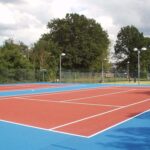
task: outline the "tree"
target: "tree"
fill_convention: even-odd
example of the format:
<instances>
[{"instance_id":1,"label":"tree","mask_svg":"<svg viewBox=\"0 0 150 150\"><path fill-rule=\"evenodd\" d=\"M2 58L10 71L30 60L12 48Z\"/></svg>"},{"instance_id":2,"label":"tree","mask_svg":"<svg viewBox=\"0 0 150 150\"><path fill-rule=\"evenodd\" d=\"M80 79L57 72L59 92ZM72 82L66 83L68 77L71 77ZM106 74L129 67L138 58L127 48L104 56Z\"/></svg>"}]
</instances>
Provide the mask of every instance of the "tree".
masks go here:
<instances>
[{"instance_id":1,"label":"tree","mask_svg":"<svg viewBox=\"0 0 150 150\"><path fill-rule=\"evenodd\" d=\"M144 38L143 33L140 33L138 29L136 27L132 26L127 26L122 28L121 29L117 36L117 40L114 48L115 50L115 57L117 58L118 64L118 68L122 68L122 69L126 70L127 63L129 60L130 64L130 72L135 72L137 69L137 65L134 64L137 64L137 53L133 50L135 47L139 49L140 49L144 46L145 46L144 42Z\"/></svg>"},{"instance_id":2,"label":"tree","mask_svg":"<svg viewBox=\"0 0 150 150\"><path fill-rule=\"evenodd\" d=\"M22 45L14 43L14 41L9 39L5 41L3 46L0 47L0 78L1 81L7 80L7 78L11 78L14 79L19 80L19 77L21 74L20 70L27 69L31 69L32 67L32 65L27 57L22 52Z\"/></svg>"},{"instance_id":3,"label":"tree","mask_svg":"<svg viewBox=\"0 0 150 150\"><path fill-rule=\"evenodd\" d=\"M148 50L144 53L143 53L141 58L142 60L142 67L145 71L146 73L148 71L150 74L150 38L149 37L145 37L144 40L144 45L147 49Z\"/></svg>"},{"instance_id":4,"label":"tree","mask_svg":"<svg viewBox=\"0 0 150 150\"><path fill-rule=\"evenodd\" d=\"M31 68L32 66L28 59L27 59L26 55L23 54L21 50L22 50L22 45L20 45L13 42L15 41L8 39L10 40L6 40L4 44L1 48L0 51L1 49L0 57L1 57L0 61L1 61L0 65L6 69L24 69Z\"/></svg>"},{"instance_id":5,"label":"tree","mask_svg":"<svg viewBox=\"0 0 150 150\"><path fill-rule=\"evenodd\" d=\"M66 55L63 59L63 68L69 69L82 70L94 70L99 71L101 68L101 62L103 59L108 57L108 51L109 41L107 33L102 28L100 24L96 23L96 21L95 20L86 18L84 15L72 14L67 14L65 18L61 19L54 19L49 22L47 27L51 31L48 33L43 35L42 39L46 40L47 41L51 41L57 45L58 47L57 52L51 52L57 54L57 57L59 57L60 53L64 52Z\"/></svg>"},{"instance_id":6,"label":"tree","mask_svg":"<svg viewBox=\"0 0 150 150\"><path fill-rule=\"evenodd\" d=\"M58 66L59 50L57 45L49 39L50 40L45 40L41 38L42 39L39 39L37 43L35 43L32 49L31 56L32 59L31 59L34 66L35 71L36 70L40 70L42 75L43 73L44 70L48 73L47 76L48 81L50 79L52 80L56 78L56 74L58 69ZM42 77L37 77L40 78Z\"/></svg>"}]
</instances>

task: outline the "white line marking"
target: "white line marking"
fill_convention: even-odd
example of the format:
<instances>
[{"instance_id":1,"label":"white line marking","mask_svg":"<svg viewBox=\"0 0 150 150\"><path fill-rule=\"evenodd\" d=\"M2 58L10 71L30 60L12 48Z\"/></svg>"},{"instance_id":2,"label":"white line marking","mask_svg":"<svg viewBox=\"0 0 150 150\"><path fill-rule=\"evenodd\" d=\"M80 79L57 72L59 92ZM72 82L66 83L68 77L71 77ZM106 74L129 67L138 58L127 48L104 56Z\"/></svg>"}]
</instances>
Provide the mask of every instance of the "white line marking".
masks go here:
<instances>
[{"instance_id":1,"label":"white line marking","mask_svg":"<svg viewBox=\"0 0 150 150\"><path fill-rule=\"evenodd\" d=\"M149 111L150 111L150 109L148 110L147 110L135 116L125 120L121 122L110 127L96 133L89 136L86 136L78 134L74 134L61 131L57 131L51 128L52 129L47 129L39 127L28 125L14 122L10 121L4 120L1 119L0 121L3 122L14 124L30 128L33 128L41 130L54 132L68 135L76 136L86 138L90 138L97 135L98 134L99 134L112 128L119 125L124 123L130 120L135 118L136 117L141 115ZM146 100L141 101L144 102L150 100L150 99L146 99Z\"/></svg>"},{"instance_id":2,"label":"white line marking","mask_svg":"<svg viewBox=\"0 0 150 150\"><path fill-rule=\"evenodd\" d=\"M78 98L72 99L60 101L58 102L67 102L76 101L84 99L90 99L98 97L100 97L104 96L117 94L131 92L129 91L137 90L135 89L130 89L130 90L115 92L105 94L101 94L93 96ZM29 100L29 98L27 97L31 97L32 96L12 96L14 97L9 97L1 98L0 100L14 98L18 98L22 99L25 98L23 99L27 98ZM35 99L34 99L30 98L30 100L37 100ZM113 105L116 107L122 107L120 106L119 106L115 105L117 106ZM45 100L38 100L41 101L47 101ZM54 101L56 100L52 100L50 101ZM55 92L54 94L56 94ZM112 104L111 106L113 106Z\"/></svg>"},{"instance_id":3,"label":"white line marking","mask_svg":"<svg viewBox=\"0 0 150 150\"><path fill-rule=\"evenodd\" d=\"M64 93L71 93L83 91L86 91L98 89L106 89L104 88L109 89L116 89L117 85L116 87L112 86L110 87L114 87L112 88L109 87L111 86L107 87L109 86L105 87L93 87L89 88L89 87L82 89L77 89L69 90L71 89L64 91L55 91L51 93L47 92L43 92L38 94L36 93L25 94L19 95L14 94L6 97L10 97L19 96L29 97L35 95L33 96L46 95L52 95ZM0 99L2 97L2 98L7 96L1 96L0 95ZM72 87L71 85L70 87ZM57 88L59 88L58 86Z\"/></svg>"},{"instance_id":4,"label":"white line marking","mask_svg":"<svg viewBox=\"0 0 150 150\"><path fill-rule=\"evenodd\" d=\"M49 129L38 127L30 125L19 123L11 121L9 121L1 119L0 121L13 124L18 125L24 126L27 127L39 129L49 131Z\"/></svg>"},{"instance_id":5,"label":"white line marking","mask_svg":"<svg viewBox=\"0 0 150 150\"><path fill-rule=\"evenodd\" d=\"M19 96L29 97L35 95L33 96L37 96L41 95L39 96L44 95L52 95L64 93L71 93L83 91L89 91L90 90L103 89L101 90L106 89L118 89L119 88L121 90L120 88L124 88L123 86L110 85L110 86L99 87L95 87L80 89L76 89L65 91L54 91L53 93L45 92L37 94L37 93L24 94L20 95L15 95L15 94L8 96L0 96L0 98L10 97ZM137 86L133 87L127 87L130 88L141 88L139 87L135 87ZM138 90L146 90L144 89L135 89ZM147 88L146 86L145 88ZM125 89L121 89L123 90ZM32 89L31 90L32 92Z\"/></svg>"},{"instance_id":6,"label":"white line marking","mask_svg":"<svg viewBox=\"0 0 150 150\"><path fill-rule=\"evenodd\" d=\"M11 121L9 121L1 119L0 122L3 122L16 125L23 126L25 127L37 129L45 131L59 133L67 135L76 136L85 138L89 138L87 136L76 134L69 133L65 132L57 131L49 129L38 127L25 124L15 122Z\"/></svg>"},{"instance_id":7,"label":"white line marking","mask_svg":"<svg viewBox=\"0 0 150 150\"><path fill-rule=\"evenodd\" d=\"M82 103L78 102L80 103L74 102L67 102L63 101L65 102L59 101L62 103L67 103L74 104L87 105L96 106L100 106L113 107L117 107L115 108L120 107L124 107L120 105L112 105L102 104L98 103L100 104L87 103L84 103L80 102Z\"/></svg>"},{"instance_id":8,"label":"white line marking","mask_svg":"<svg viewBox=\"0 0 150 150\"><path fill-rule=\"evenodd\" d=\"M149 101L150 101L150 97L149 99L146 99L142 101L130 104L119 108L114 109L107 111L105 111L105 112L90 116L77 120L71 122L58 126L57 126L53 128L51 128L52 130L64 127L65 126L66 126L80 122L94 118L100 116L113 112L118 110L130 107L135 105Z\"/></svg>"},{"instance_id":9,"label":"white line marking","mask_svg":"<svg viewBox=\"0 0 150 150\"><path fill-rule=\"evenodd\" d=\"M4 122L12 124L16 124L17 125L26 127L31 128L42 130L47 131L59 133L68 135L81 137L86 138L91 138L99 134L108 130L117 126L133 119L141 115L150 111L150 109L148 110L147 110L135 116L130 118L118 123L103 130L93 134L89 136L86 136L78 134L74 134L61 131L54 130L50 129L41 128L41 127L32 126L24 124L14 122L5 120L0 120L0 122Z\"/></svg>"},{"instance_id":10,"label":"white line marking","mask_svg":"<svg viewBox=\"0 0 150 150\"><path fill-rule=\"evenodd\" d=\"M0 100L8 99L15 98L13 97L2 97L4 98L0 98Z\"/></svg>"},{"instance_id":11,"label":"white line marking","mask_svg":"<svg viewBox=\"0 0 150 150\"><path fill-rule=\"evenodd\" d=\"M33 91L38 90L43 89L41 90L46 89L57 88L64 87L62 86L51 86L47 87L41 86L43 87L27 87L24 89L12 89L4 90L0 90L0 92L9 92L22 91L31 90L29 91L35 90ZM18 86L18 88L19 88L19 87Z\"/></svg>"},{"instance_id":12,"label":"white line marking","mask_svg":"<svg viewBox=\"0 0 150 150\"><path fill-rule=\"evenodd\" d=\"M54 130L48 130L50 131L58 133L65 134L73 136L81 137L86 138L88 138L88 136L81 135L79 134L75 134L66 132Z\"/></svg>"},{"instance_id":13,"label":"white line marking","mask_svg":"<svg viewBox=\"0 0 150 150\"><path fill-rule=\"evenodd\" d=\"M105 94L101 94L87 97L77 98L67 100L59 101L60 102L67 102L76 101L84 99L90 99L94 98L99 97L110 95L113 95L122 93L126 93L137 89L129 89L131 90L122 91L109 93ZM21 99L22 97L24 98L32 97L30 96L21 96L23 97L20 96ZM19 98L19 96L15 96L18 98ZM57 100L52 100L55 101ZM56 94L55 92L54 94ZM29 98L31 99L33 98ZM120 107L119 105L118 107ZM50 99L49 98L49 100L50 100ZM42 100L41 99L41 101L42 101ZM44 101L44 100L43 99L43 101ZM113 106L113 105L112 104L112 106ZM117 107L117 106L116 105L116 107Z\"/></svg>"},{"instance_id":14,"label":"white line marking","mask_svg":"<svg viewBox=\"0 0 150 150\"><path fill-rule=\"evenodd\" d=\"M85 91L97 90L101 89L99 90L108 89L116 89L116 87L110 87L112 88L108 87L94 87L90 88L78 89L69 90L65 91L56 91L53 93L44 92L42 93L36 94L32 93L34 94L24 95L24 97L36 96L40 96L45 95L43 96L48 95L55 95L65 93L74 93L78 92L82 91L80 92ZM13 95L16 96L18 95Z\"/></svg>"},{"instance_id":15,"label":"white line marking","mask_svg":"<svg viewBox=\"0 0 150 150\"><path fill-rule=\"evenodd\" d=\"M89 138L93 137L101 133L106 131L119 125L131 120L145 113L150 111L150 109L148 110L147 110L134 116L130 118L120 122L116 124L105 129L93 134L87 137Z\"/></svg>"},{"instance_id":16,"label":"white line marking","mask_svg":"<svg viewBox=\"0 0 150 150\"><path fill-rule=\"evenodd\" d=\"M64 100L61 102L65 102L76 101L84 99L89 99L98 97L102 97L105 96L118 94L130 92L135 90L137 89L132 89L130 90L122 91L109 93L96 95L87 97L77 98L68 100Z\"/></svg>"},{"instance_id":17,"label":"white line marking","mask_svg":"<svg viewBox=\"0 0 150 150\"><path fill-rule=\"evenodd\" d=\"M133 117L119 123L104 130L96 133L90 136L86 136L75 134L68 133L59 131L57 131L53 130L57 128L55 127L56 128L46 129L38 127L32 126L27 125L13 122L4 120L0 120L0 121L5 122L11 123L13 124L17 124L23 126L35 128L48 131L56 132L65 134L77 136L82 137L89 138L94 136L102 132L104 132L104 131L114 127L127 121L136 117L137 116L138 116L146 112L148 111L146 111L144 112L139 114ZM113 109L112 111L115 111L123 108L128 107L132 105L134 105L145 102L145 101L149 101L150 99L146 99L137 103L129 104L131 105L124 106L117 109ZM71 92L69 91L61 91L56 93L52 93L50 94L55 94L65 92ZM85 90L87 89L78 89L80 90L72 91L73 92ZM102 89L105 87L101 88L103 87L96 88L98 87L91 89L88 90L93 90L97 88L97 89L102 88ZM12 97L5 97L2 99L9 99ZM36 95L42 95L43 93L39 94ZM131 89L134 90L139 90L137 89ZM20 98L22 97L17 97ZM110 112L105 112L108 113ZM114 87L113 89L115 89Z\"/></svg>"},{"instance_id":18,"label":"white line marking","mask_svg":"<svg viewBox=\"0 0 150 150\"><path fill-rule=\"evenodd\" d=\"M13 98L19 99L23 99L29 101L27 100L31 101L35 101L39 102L37 101L42 102L54 103L58 103L71 104L83 105L96 106L101 106L114 107L121 107L123 106L114 105L100 104L84 103L82 103L78 102L80 103L74 102L68 102L62 101L48 100L44 100L34 99L22 97L15 97Z\"/></svg>"}]
</instances>

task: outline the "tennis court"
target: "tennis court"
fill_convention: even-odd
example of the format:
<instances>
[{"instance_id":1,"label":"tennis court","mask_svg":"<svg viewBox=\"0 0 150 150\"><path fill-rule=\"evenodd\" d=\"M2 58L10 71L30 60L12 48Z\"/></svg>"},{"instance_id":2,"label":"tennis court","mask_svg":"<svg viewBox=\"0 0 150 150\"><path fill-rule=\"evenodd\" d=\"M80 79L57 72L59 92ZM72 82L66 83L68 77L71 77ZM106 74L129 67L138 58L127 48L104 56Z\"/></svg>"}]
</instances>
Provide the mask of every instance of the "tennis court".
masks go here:
<instances>
[{"instance_id":1,"label":"tennis court","mask_svg":"<svg viewBox=\"0 0 150 150\"><path fill-rule=\"evenodd\" d=\"M142 149L140 150L150 149L149 138L150 140L150 86L121 85L101 84L65 84L39 83L31 84L3 85L0 86L0 141L0 149L3 150L9 149L20 150L81 150L85 149L94 150L106 149L110 150L127 149Z\"/></svg>"}]
</instances>

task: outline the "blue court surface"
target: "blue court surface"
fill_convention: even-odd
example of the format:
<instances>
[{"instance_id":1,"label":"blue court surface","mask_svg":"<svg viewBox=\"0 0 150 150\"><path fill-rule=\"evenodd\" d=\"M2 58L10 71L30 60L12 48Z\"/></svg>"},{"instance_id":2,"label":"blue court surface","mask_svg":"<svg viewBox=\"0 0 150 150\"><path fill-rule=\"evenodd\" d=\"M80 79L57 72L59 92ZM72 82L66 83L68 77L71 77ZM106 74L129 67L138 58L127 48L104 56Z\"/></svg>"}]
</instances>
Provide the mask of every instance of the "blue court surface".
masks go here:
<instances>
[{"instance_id":1,"label":"blue court surface","mask_svg":"<svg viewBox=\"0 0 150 150\"><path fill-rule=\"evenodd\" d=\"M0 120L0 150L150 150L150 110L148 110L130 120L113 127L103 132L91 137L83 137L52 131L26 126L16 124L5 121ZM0 92L0 97L7 96L11 96L40 93L55 92L65 91L72 90L80 89L93 88L107 86L112 86L110 85L90 84L75 84L77 85L72 85L64 87L55 88L49 89L38 89L34 91L30 90L10 91Z\"/></svg>"}]
</instances>

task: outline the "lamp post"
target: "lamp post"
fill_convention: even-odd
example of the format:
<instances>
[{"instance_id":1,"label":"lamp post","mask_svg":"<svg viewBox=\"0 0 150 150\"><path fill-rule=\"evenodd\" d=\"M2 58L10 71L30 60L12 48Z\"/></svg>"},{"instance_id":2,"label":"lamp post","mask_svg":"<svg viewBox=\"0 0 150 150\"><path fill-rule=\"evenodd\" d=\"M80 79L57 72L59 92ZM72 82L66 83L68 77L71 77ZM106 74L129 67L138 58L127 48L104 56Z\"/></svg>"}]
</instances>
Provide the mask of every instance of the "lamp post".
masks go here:
<instances>
[{"instance_id":1,"label":"lamp post","mask_svg":"<svg viewBox=\"0 0 150 150\"><path fill-rule=\"evenodd\" d=\"M127 76L129 83L130 81L130 77L129 66L130 62L128 60L127 65Z\"/></svg>"},{"instance_id":2,"label":"lamp post","mask_svg":"<svg viewBox=\"0 0 150 150\"><path fill-rule=\"evenodd\" d=\"M60 66L59 71L60 83L61 81L61 76L62 64L62 57L66 55L65 53L61 53L60 56Z\"/></svg>"},{"instance_id":3,"label":"lamp post","mask_svg":"<svg viewBox=\"0 0 150 150\"><path fill-rule=\"evenodd\" d=\"M106 59L102 60L102 62L101 66L102 64L101 68L102 66L101 77L101 81L103 84L104 80L104 65L103 61L108 60L105 58Z\"/></svg>"},{"instance_id":4,"label":"lamp post","mask_svg":"<svg viewBox=\"0 0 150 150\"><path fill-rule=\"evenodd\" d=\"M138 54L138 84L140 84L140 52L142 51L146 51L148 49L144 47L140 49L136 48L134 48L134 52L135 50Z\"/></svg>"}]
</instances>

